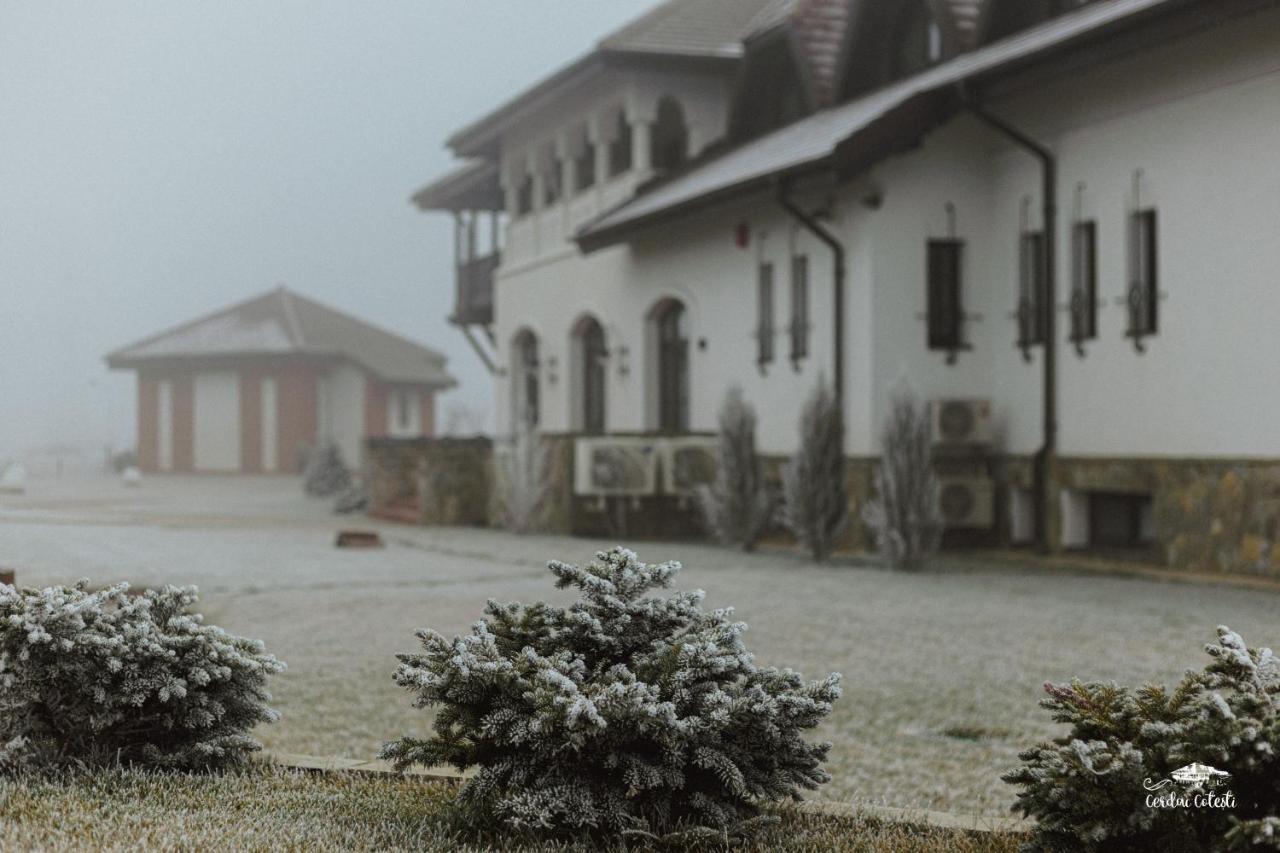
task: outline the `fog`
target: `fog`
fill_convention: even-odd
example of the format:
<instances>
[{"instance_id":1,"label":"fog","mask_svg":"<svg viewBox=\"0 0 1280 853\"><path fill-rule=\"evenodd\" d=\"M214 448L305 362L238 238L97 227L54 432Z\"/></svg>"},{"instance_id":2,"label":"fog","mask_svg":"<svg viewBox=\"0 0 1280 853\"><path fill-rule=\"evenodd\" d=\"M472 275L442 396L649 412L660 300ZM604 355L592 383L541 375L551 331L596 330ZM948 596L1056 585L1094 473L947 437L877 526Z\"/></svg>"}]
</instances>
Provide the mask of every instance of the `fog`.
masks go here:
<instances>
[{"instance_id":1,"label":"fog","mask_svg":"<svg viewBox=\"0 0 1280 853\"><path fill-rule=\"evenodd\" d=\"M306 0L264 3L246 0L85 3L9 0L0 5L0 406L0 459L55 445L81 446L89 453L133 445L135 398L133 373L107 371L102 356L117 347L281 284L443 351L461 386L441 397L439 412L461 405L488 412L490 379L459 333L445 323L452 297L451 225L446 216L421 214L407 202L411 191L453 166L441 142L453 131L591 46L597 38L650 6L650 0L430 0L371 4Z\"/></svg>"}]
</instances>

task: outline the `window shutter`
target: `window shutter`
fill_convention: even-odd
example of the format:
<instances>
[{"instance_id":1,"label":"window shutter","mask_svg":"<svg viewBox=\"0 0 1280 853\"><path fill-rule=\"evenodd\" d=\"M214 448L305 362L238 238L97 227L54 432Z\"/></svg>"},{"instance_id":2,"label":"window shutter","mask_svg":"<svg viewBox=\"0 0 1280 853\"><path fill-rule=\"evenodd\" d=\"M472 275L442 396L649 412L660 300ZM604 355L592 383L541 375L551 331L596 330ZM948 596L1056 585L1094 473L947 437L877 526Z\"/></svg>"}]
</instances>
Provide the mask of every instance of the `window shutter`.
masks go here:
<instances>
[{"instance_id":1,"label":"window shutter","mask_svg":"<svg viewBox=\"0 0 1280 853\"><path fill-rule=\"evenodd\" d=\"M954 350L961 347L961 326L963 314L961 302L961 282L962 240L929 240L927 252L927 311L928 345L930 349Z\"/></svg>"}]
</instances>

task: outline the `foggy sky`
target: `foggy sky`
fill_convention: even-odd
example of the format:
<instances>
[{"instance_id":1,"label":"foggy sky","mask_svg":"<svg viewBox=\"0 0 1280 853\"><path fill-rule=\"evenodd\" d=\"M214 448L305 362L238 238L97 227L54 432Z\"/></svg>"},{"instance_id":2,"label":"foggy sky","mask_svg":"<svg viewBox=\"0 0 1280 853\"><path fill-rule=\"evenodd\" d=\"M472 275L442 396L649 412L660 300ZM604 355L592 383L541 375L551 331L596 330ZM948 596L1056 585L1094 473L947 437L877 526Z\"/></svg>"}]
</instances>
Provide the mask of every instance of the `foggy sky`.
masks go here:
<instances>
[{"instance_id":1,"label":"foggy sky","mask_svg":"<svg viewBox=\"0 0 1280 853\"><path fill-rule=\"evenodd\" d=\"M452 299L452 230L447 216L420 213L406 201L412 191L452 166L444 138L544 74L588 51L597 38L651 6L657 0L427 0L368 3L325 0L154 0L150 2L62 2L58 0L0 0L0 459L55 442L126 447L134 442L134 375L107 371L101 357L124 344L281 284L444 351L461 386L439 399L440 418L455 403L490 410L491 380L458 331L445 323Z\"/></svg>"}]
</instances>

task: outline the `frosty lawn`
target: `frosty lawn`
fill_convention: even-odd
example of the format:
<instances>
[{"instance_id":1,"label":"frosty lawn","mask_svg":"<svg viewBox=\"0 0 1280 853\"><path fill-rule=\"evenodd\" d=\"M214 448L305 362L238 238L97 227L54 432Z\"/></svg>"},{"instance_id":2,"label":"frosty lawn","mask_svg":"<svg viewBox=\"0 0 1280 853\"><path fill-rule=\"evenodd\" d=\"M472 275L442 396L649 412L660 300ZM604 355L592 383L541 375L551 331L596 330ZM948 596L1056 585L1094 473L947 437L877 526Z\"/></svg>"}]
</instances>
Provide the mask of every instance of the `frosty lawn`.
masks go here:
<instances>
[{"instance_id":1,"label":"frosty lawn","mask_svg":"<svg viewBox=\"0 0 1280 853\"><path fill-rule=\"evenodd\" d=\"M731 604L751 627L746 639L763 664L795 667L811 678L836 670L844 674L844 697L819 735L834 741L826 796L903 807L1004 815L1014 795L997 777L1016 763L1016 751L1054 732L1038 705L1043 681L1069 678L1173 681L1187 667L1199 667L1215 625L1227 623L1258 645L1280 646L1280 595L1264 592L991 568L952 557L924 575L842 565L817 567L796 555L769 553L745 555L705 545L630 542L648 562L677 557L687 565L680 586L706 588L710 607ZM106 483L77 487L31 484L27 496L0 496L0 564L17 566L23 584L128 579L136 584L196 583L207 619L243 636L260 637L290 668L273 683L282 722L256 731L270 749L371 758L383 740L427 731L426 718L391 681L395 652L414 648L413 630L424 625L446 633L464 631L480 614L486 598L529 601L547 597L544 562L552 557L581 562L609 543L550 537L516 537L484 530L380 527L389 547L368 553L333 549L334 530L364 521L329 516L326 504L304 500L297 480L235 480L150 479L137 491Z\"/></svg>"}]
</instances>

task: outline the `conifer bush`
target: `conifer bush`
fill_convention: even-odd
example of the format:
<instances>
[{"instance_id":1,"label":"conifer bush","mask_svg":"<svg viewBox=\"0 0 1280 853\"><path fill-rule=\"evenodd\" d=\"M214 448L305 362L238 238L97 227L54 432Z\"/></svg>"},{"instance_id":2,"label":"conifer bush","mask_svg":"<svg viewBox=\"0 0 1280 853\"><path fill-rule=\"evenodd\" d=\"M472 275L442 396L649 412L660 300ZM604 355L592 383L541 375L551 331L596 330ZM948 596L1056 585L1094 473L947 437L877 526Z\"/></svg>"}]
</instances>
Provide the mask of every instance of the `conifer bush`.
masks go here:
<instances>
[{"instance_id":1,"label":"conifer bush","mask_svg":"<svg viewBox=\"0 0 1280 853\"><path fill-rule=\"evenodd\" d=\"M1280 664L1269 648L1250 649L1238 634L1219 626L1217 643L1205 646L1212 660L1202 672L1190 672L1172 689L1149 685L1135 691L1114 684L1084 683L1045 686L1049 697L1040 703L1071 730L1064 736L1021 753L1024 764L1003 778L1020 789L1015 808L1038 822L1026 850L1081 851L1146 850L1177 851L1280 850ZM1178 782L1171 774L1195 762L1229 773L1219 784Z\"/></svg>"},{"instance_id":2,"label":"conifer bush","mask_svg":"<svg viewBox=\"0 0 1280 853\"><path fill-rule=\"evenodd\" d=\"M627 549L613 548L583 567L552 561L548 566L559 588L576 587L580 598L568 608L491 602L469 635L449 639L428 629L418 632L423 651L401 656L396 682L416 695L416 707L437 707L432 739L405 738L385 745L382 756L401 766L450 764L480 770L459 792L461 814L473 827L608 835L727 831L753 824L763 803L789 797L830 780L821 766L831 744L807 742L802 736L828 714L840 691L838 674L808 685L793 671L757 667L742 641L745 624L731 621L732 610L703 611L701 590L656 597L647 593L668 586L682 567L677 563L645 564Z\"/></svg>"},{"instance_id":3,"label":"conifer bush","mask_svg":"<svg viewBox=\"0 0 1280 853\"><path fill-rule=\"evenodd\" d=\"M820 380L801 413L799 447L783 469L783 521L800 543L816 561L825 561L847 531L849 520L848 498L845 487L845 461L843 447L843 415L833 393L824 381Z\"/></svg>"},{"instance_id":4,"label":"conifer bush","mask_svg":"<svg viewBox=\"0 0 1280 853\"><path fill-rule=\"evenodd\" d=\"M940 484L932 468L931 429L928 409L911 393L904 391L894 396L889 417L882 431L882 459L875 476L875 496L864 508L863 519L874 534L878 550L891 567L903 569L918 569L937 548L942 536L944 525L940 504Z\"/></svg>"},{"instance_id":5,"label":"conifer bush","mask_svg":"<svg viewBox=\"0 0 1280 853\"><path fill-rule=\"evenodd\" d=\"M721 543L748 551L752 550L772 519L774 512L774 496L764 481L756 453L756 414L754 408L746 402L740 388L734 387L727 394L719 416L718 452L716 477L710 486L703 486L698 493L703 514L712 532Z\"/></svg>"},{"instance_id":6,"label":"conifer bush","mask_svg":"<svg viewBox=\"0 0 1280 853\"><path fill-rule=\"evenodd\" d=\"M268 707L267 678L285 668L257 642L230 635L189 611L198 598L194 587L151 590L140 596L128 596L126 583L95 592L83 580L73 587L52 587L39 590L0 585L0 769L119 763L186 769L217 767L239 763L261 746L247 734L256 723L275 721L276 713Z\"/></svg>"},{"instance_id":7,"label":"conifer bush","mask_svg":"<svg viewBox=\"0 0 1280 853\"><path fill-rule=\"evenodd\" d=\"M342 454L336 444L326 443L308 452L303 470L304 488L306 494L319 497L329 497L343 492L352 486L351 476L342 458Z\"/></svg>"}]
</instances>

